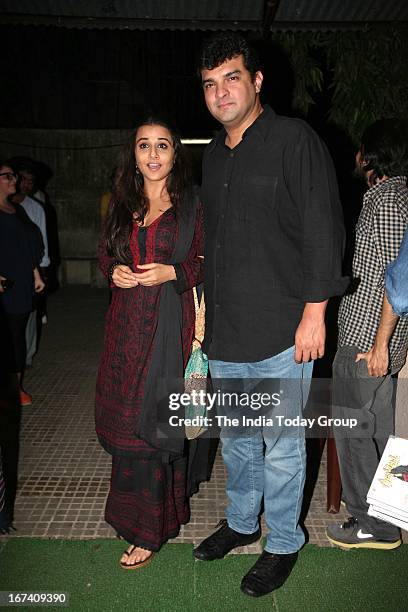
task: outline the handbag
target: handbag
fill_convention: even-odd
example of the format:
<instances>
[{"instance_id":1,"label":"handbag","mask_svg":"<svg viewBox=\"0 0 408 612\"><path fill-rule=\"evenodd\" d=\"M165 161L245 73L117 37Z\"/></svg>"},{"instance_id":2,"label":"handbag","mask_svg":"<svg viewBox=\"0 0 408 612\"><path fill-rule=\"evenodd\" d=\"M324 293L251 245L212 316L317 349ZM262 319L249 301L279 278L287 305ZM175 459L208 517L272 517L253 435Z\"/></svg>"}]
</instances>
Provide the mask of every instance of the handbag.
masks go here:
<instances>
[{"instance_id":1,"label":"handbag","mask_svg":"<svg viewBox=\"0 0 408 612\"><path fill-rule=\"evenodd\" d=\"M201 349L201 344L204 337L205 323L205 306L204 295L201 296L201 301L199 301L196 287L193 291L196 317L195 322L195 332L190 356L185 371L185 392L190 393L193 391L205 393L207 389L208 367L208 359ZM187 439L191 440L196 438L207 430L204 424L207 411L206 402L197 402L191 401L189 405L185 406L185 419L194 420L196 424L185 425L185 431Z\"/></svg>"}]
</instances>

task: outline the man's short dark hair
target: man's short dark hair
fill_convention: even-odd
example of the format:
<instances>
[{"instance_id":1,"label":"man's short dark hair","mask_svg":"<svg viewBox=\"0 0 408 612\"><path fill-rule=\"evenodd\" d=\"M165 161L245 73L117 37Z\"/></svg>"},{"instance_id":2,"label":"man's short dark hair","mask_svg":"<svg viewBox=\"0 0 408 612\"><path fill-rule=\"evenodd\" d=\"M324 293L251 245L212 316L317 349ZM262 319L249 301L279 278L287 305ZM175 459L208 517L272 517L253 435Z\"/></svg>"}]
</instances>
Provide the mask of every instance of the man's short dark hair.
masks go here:
<instances>
[{"instance_id":1,"label":"man's short dark hair","mask_svg":"<svg viewBox=\"0 0 408 612\"><path fill-rule=\"evenodd\" d=\"M37 172L36 171L36 164L34 160L28 157L18 156L9 159L10 165L16 173L20 174L21 172L25 172L36 177Z\"/></svg>"},{"instance_id":2,"label":"man's short dark hair","mask_svg":"<svg viewBox=\"0 0 408 612\"><path fill-rule=\"evenodd\" d=\"M201 70L205 69L212 70L227 61L238 56L242 55L245 68L249 71L252 79L254 81L256 72L261 69L259 57L255 49L251 47L243 37L233 32L222 32L214 35L204 40L200 53L198 69L201 77Z\"/></svg>"},{"instance_id":3,"label":"man's short dark hair","mask_svg":"<svg viewBox=\"0 0 408 612\"><path fill-rule=\"evenodd\" d=\"M361 140L361 154L364 165L364 171L373 170L376 177L380 179L384 176L407 176L408 172L408 125L406 121L397 119L383 119L375 122L365 130Z\"/></svg>"}]
</instances>

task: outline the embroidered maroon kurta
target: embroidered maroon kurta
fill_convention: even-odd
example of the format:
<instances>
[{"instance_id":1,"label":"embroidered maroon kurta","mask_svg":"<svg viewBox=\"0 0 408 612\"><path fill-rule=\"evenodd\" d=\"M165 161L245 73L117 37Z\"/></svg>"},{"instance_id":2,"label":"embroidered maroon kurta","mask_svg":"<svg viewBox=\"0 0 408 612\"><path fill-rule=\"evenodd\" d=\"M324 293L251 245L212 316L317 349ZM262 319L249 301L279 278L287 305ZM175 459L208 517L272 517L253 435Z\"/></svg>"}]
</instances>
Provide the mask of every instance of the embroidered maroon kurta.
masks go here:
<instances>
[{"instance_id":1,"label":"embroidered maroon kurta","mask_svg":"<svg viewBox=\"0 0 408 612\"><path fill-rule=\"evenodd\" d=\"M145 287L140 285L131 289L112 288L112 301L107 314L104 346L98 374L96 392L96 430L102 445L113 457L111 488L106 506L106 520L128 541L151 550L158 550L166 540L177 535L180 525L188 520L188 506L185 493L186 463L184 458L168 463L163 462L160 453L146 442L135 436L143 398L144 386L151 361L158 316L161 286ZM169 209L145 229L134 224L130 242L134 271L139 263L169 263L177 237L177 221L173 210ZM201 281L201 260L197 257L203 253L202 210L198 208L194 236L186 261L176 266L177 279L176 284L182 302L183 318L182 339L184 364L187 360L191 347L195 316L191 289ZM107 275L112 260L100 247L99 256L101 270Z\"/></svg>"}]
</instances>

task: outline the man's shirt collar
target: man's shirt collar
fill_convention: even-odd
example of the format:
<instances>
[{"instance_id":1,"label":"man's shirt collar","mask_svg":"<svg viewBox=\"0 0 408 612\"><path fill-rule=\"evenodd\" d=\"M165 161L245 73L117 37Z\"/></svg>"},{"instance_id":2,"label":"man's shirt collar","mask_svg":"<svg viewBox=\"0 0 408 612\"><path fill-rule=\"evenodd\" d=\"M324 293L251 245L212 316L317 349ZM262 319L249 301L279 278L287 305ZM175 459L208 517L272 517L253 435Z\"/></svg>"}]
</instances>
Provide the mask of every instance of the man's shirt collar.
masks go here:
<instances>
[{"instance_id":1,"label":"man's shirt collar","mask_svg":"<svg viewBox=\"0 0 408 612\"><path fill-rule=\"evenodd\" d=\"M367 190L366 195L368 194L372 195L386 186L388 187L391 185L401 185L405 186L407 183L407 177L402 175L394 176L384 180L385 181L380 181L371 187Z\"/></svg>"},{"instance_id":2,"label":"man's shirt collar","mask_svg":"<svg viewBox=\"0 0 408 612\"><path fill-rule=\"evenodd\" d=\"M260 138L265 142L268 136L268 131L267 127L268 121L275 119L276 114L272 108L267 104L265 104L262 111L255 120L245 131L242 137L242 141L246 139L250 135L254 134L255 136ZM224 126L216 135L209 145L209 152L211 153L218 145L226 147L225 140L227 133Z\"/></svg>"}]
</instances>

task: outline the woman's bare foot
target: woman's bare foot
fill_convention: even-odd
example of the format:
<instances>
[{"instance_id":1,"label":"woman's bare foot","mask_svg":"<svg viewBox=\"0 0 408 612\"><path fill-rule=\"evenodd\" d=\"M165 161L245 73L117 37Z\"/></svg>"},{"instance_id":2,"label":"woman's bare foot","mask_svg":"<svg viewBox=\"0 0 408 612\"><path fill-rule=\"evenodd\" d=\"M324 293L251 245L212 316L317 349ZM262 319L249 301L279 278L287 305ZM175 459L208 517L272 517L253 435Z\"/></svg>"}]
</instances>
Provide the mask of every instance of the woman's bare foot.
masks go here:
<instances>
[{"instance_id":1,"label":"woman's bare foot","mask_svg":"<svg viewBox=\"0 0 408 612\"><path fill-rule=\"evenodd\" d=\"M146 565L150 560L153 555L153 552L137 546L131 545L123 554L120 561L120 565L125 569L132 569Z\"/></svg>"}]
</instances>

